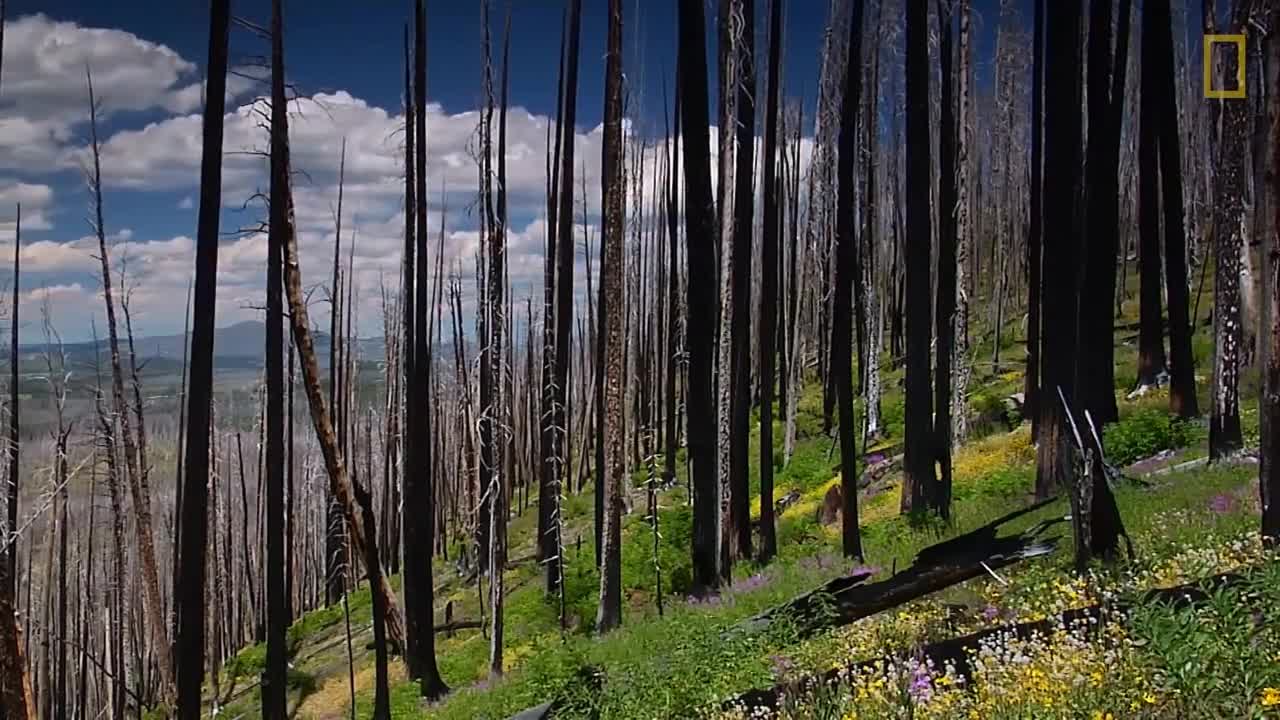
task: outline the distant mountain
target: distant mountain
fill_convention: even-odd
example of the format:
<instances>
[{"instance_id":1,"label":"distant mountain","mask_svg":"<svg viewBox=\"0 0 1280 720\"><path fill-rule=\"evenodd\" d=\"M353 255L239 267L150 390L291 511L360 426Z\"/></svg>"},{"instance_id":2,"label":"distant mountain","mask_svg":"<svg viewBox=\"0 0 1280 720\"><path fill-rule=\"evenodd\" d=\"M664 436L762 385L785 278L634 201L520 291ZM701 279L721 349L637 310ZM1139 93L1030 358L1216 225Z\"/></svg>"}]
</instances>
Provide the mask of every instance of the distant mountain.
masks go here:
<instances>
[{"instance_id":1,"label":"distant mountain","mask_svg":"<svg viewBox=\"0 0 1280 720\"><path fill-rule=\"evenodd\" d=\"M214 344L215 366L221 368L239 368L260 366L265 344L265 323L258 321L243 321L215 330ZM182 362L187 335L175 334L134 338L135 349L141 361L158 360ZM91 361L95 352L106 353L110 342L105 338L96 342L67 343L63 348L70 361ZM384 344L382 338L362 338L358 340L361 358L367 361L381 361L384 356ZM330 347L329 333L317 332L313 336L320 364L327 367ZM24 356L42 355L46 349L42 343L21 346L20 351Z\"/></svg>"}]
</instances>

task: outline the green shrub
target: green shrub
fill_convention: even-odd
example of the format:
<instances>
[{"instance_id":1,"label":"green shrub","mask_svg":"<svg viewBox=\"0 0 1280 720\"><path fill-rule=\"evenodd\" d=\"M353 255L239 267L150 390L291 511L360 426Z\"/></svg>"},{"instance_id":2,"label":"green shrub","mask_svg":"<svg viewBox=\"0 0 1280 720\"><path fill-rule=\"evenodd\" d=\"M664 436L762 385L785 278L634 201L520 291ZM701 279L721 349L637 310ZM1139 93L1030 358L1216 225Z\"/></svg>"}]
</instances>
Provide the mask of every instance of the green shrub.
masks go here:
<instances>
[{"instance_id":1,"label":"green shrub","mask_svg":"<svg viewBox=\"0 0 1280 720\"><path fill-rule=\"evenodd\" d=\"M1185 447L1199 441L1203 435L1203 429L1196 423L1176 418L1162 410L1154 408L1141 408L1122 420L1106 427L1103 432L1107 460L1115 466L1124 466L1164 450Z\"/></svg>"}]
</instances>

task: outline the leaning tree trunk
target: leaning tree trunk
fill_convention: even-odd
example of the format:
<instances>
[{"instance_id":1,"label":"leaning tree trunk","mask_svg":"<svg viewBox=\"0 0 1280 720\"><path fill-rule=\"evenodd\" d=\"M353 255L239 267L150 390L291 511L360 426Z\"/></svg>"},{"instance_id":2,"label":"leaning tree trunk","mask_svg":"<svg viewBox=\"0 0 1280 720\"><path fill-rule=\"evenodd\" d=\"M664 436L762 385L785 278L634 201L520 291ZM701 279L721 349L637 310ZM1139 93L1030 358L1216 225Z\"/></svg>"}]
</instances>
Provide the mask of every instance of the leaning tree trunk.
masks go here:
<instances>
[{"instance_id":1,"label":"leaning tree trunk","mask_svg":"<svg viewBox=\"0 0 1280 720\"><path fill-rule=\"evenodd\" d=\"M333 495L341 507L348 529L350 545L355 554L364 559L372 592L379 593L387 611L387 627L392 646L403 649L405 645L404 630L394 593L379 564L368 565L370 557L366 550L368 540L377 529L367 526L356 502L344 459L339 450L332 417L325 400L320 380L320 373L300 271L291 187L288 130L288 117L286 112L280 125L272 124L273 139L283 159L280 177L272 178L273 184L280 183L285 206L283 214L285 229L283 254L284 283L289 309L288 315L294 340L297 346L310 413Z\"/></svg>"}]
</instances>

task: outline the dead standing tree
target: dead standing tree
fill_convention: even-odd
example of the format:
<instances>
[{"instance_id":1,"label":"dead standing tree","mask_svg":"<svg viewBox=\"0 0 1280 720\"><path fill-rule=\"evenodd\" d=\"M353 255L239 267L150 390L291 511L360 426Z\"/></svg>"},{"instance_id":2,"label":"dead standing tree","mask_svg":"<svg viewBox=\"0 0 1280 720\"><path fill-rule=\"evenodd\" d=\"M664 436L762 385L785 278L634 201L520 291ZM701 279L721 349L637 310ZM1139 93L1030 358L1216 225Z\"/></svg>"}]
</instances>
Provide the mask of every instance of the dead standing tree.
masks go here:
<instances>
[{"instance_id":1,"label":"dead standing tree","mask_svg":"<svg viewBox=\"0 0 1280 720\"><path fill-rule=\"evenodd\" d=\"M97 102L94 94L91 71L86 70L89 105L92 166L86 170L94 214L93 227L97 240L107 324L112 373L113 411L116 415L125 456L125 469L133 505L143 585L146 624L154 650L160 656L160 698L168 702L175 691L168 636L168 625L165 621L155 548L149 484L147 478L145 448L140 448L134 426L135 418L125 399L124 377L115 307L116 300L112 288L110 257L103 214L101 166L97 128Z\"/></svg>"},{"instance_id":2,"label":"dead standing tree","mask_svg":"<svg viewBox=\"0 0 1280 720\"><path fill-rule=\"evenodd\" d=\"M602 317L604 342L603 366L604 396L604 504L598 614L596 620L596 631L603 634L619 626L622 620L621 519L626 466L623 418L625 388L623 334L623 315L626 305L624 281L625 261L623 250L625 206L622 124L623 73L622 68L622 0L610 0L605 83L604 139L602 178L604 222L600 265L602 297L607 299Z\"/></svg>"},{"instance_id":3,"label":"dead standing tree","mask_svg":"<svg viewBox=\"0 0 1280 720\"><path fill-rule=\"evenodd\" d=\"M17 556L17 505L19 445L18 340L18 293L20 273L21 207L18 204L15 224L13 298L11 321L10 417L8 447L8 478L7 519L0 534L0 600L0 716L21 720L35 717L35 708L27 669L21 628L18 622L16 596ZM3 2L0 0L0 39L2 39L4 19Z\"/></svg>"},{"instance_id":4,"label":"dead standing tree","mask_svg":"<svg viewBox=\"0 0 1280 720\"><path fill-rule=\"evenodd\" d=\"M394 594L375 556L365 551L377 528L366 526L366 519L359 510L343 456L338 446L333 420L323 393L317 356L302 285L297 244L295 215L292 194L287 112L274 113L274 108L286 106L283 78L284 69L273 64L273 75L278 72L281 78L278 84L273 77L271 139L273 156L278 155L281 162L271 164L276 173L271 180L273 189L279 186L279 193L272 193L284 203L275 216L283 220L283 252L284 284L287 297L292 335L300 357L304 385L313 426L319 443L331 491L342 509L353 553L364 559L372 592L379 594L386 610L388 635L393 647L403 649L405 645L404 629ZM280 51L279 65L283 65L283 52Z\"/></svg>"},{"instance_id":5,"label":"dead standing tree","mask_svg":"<svg viewBox=\"0 0 1280 720\"><path fill-rule=\"evenodd\" d=\"M687 405L691 484L693 488L693 583L697 592L708 592L719 586L718 560L720 540L718 475L715 441L715 409L712 401L714 384L714 341L716 322L715 286L709 279L715 276L715 228L709 164L710 152L706 75L705 16L701 0L679 0L678 50L681 96L679 101L684 135L686 270L687 283L685 324L689 358Z\"/></svg>"}]
</instances>

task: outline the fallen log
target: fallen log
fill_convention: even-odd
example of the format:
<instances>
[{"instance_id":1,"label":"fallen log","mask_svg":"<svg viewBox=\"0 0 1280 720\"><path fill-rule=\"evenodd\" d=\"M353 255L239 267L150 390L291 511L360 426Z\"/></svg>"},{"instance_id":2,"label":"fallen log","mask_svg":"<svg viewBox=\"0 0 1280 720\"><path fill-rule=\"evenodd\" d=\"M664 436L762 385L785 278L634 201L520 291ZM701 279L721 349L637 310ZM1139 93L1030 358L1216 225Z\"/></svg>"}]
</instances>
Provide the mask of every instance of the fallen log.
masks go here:
<instances>
[{"instance_id":1,"label":"fallen log","mask_svg":"<svg viewBox=\"0 0 1280 720\"><path fill-rule=\"evenodd\" d=\"M753 710L758 709L778 710L786 696L811 691L821 686L832 684L866 670L904 658L933 662L932 667L941 668L951 664L958 676L971 679L969 659L984 641L997 636L1025 641L1059 626L1085 627L1089 633L1096 633L1106 624L1124 620L1135 606L1164 601L1177 609L1203 602L1221 590L1242 584L1247 580L1247 573L1221 573L1192 583L1146 591L1135 599L1075 608L1042 620L1004 625L912 648L905 648L877 658L861 660L829 670L821 674L767 688L749 690L721 704L722 710L739 709Z\"/></svg>"},{"instance_id":2,"label":"fallen log","mask_svg":"<svg viewBox=\"0 0 1280 720\"><path fill-rule=\"evenodd\" d=\"M1045 555L1054 551L1059 537L1042 538L1045 530L1066 518L1052 518L1016 535L999 537L1001 526L1049 504L1051 499L1036 503L1008 514L972 531L920 550L911 568L882 581L863 584L874 572L864 568L848 576L837 578L812 591L742 622L727 632L728 636L762 631L781 616L794 622L801 639L830 628L848 624L1028 558Z\"/></svg>"}]
</instances>

